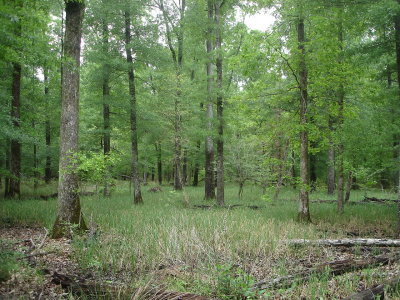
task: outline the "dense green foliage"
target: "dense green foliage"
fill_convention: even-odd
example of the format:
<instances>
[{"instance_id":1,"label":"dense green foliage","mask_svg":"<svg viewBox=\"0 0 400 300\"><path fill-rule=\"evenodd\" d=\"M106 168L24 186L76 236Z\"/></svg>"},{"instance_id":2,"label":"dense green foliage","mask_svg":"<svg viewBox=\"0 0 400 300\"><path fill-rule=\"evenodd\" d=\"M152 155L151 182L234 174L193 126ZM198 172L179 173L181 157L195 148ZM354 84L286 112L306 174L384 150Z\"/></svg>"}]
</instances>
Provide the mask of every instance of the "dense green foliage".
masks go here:
<instances>
[{"instance_id":1,"label":"dense green foliage","mask_svg":"<svg viewBox=\"0 0 400 300\"><path fill-rule=\"evenodd\" d=\"M328 165L334 164L326 159L329 148L334 147L337 153L336 160L344 161L344 174L352 171L358 187L373 187L392 188L396 186L399 102L397 98L394 18L400 9L395 0L354 2L298 1L255 1L244 5L234 1L224 3L222 14L223 48L223 90L213 92L223 94L224 100L226 179L241 184L252 182L279 192L280 185L297 184L299 154L298 87L299 53L297 47L296 20L300 14L306 21L306 59L309 81L308 92L309 96L308 123L311 180L319 186L326 186ZM164 182L171 182L173 177L176 83L174 64L168 44L178 48L181 32L183 36L183 64L179 80L181 90L179 108L182 145L181 157L185 184L191 184L196 165L200 165L200 182L203 178L204 139L207 134L204 106L207 100L205 65L208 59L204 46L209 26L206 14L206 1L187 1L183 21L178 20L177 7L171 1L164 4L170 30L169 43L159 1L148 3L137 1L129 6L132 17L134 64L136 83L139 147L139 165L141 176L157 179L157 160L160 154ZM18 140L22 145L22 181L34 176L43 177L47 156L51 157L52 175L56 177L58 169L58 146L60 91L60 69L64 22L63 7L53 2L20 1L1 4L1 84L0 89L1 121L0 138L3 146L0 155L1 178L15 176L9 172L9 140ZM105 169L115 178L130 177L130 162L129 103L127 66L124 54L124 1L86 1L82 66L80 117L80 145L83 161L83 180L92 180L100 185L105 166L101 162L104 130L110 130L112 166ZM13 126L10 117L12 63L22 64L21 106L20 127ZM275 24L265 32L247 28L242 16L265 8L275 17ZM110 107L110 129L104 129L102 107L105 100ZM105 74L109 76L110 94L106 99L101 92ZM339 120L340 109L337 98L340 91L344 92L343 125ZM50 122L51 144L46 146L45 129L46 119ZM104 44L104 27L107 32L107 45ZM341 154L337 147L343 144L345 151ZM17 24L22 28L20 35L16 30ZM217 139L215 120L214 135Z\"/></svg>"}]
</instances>

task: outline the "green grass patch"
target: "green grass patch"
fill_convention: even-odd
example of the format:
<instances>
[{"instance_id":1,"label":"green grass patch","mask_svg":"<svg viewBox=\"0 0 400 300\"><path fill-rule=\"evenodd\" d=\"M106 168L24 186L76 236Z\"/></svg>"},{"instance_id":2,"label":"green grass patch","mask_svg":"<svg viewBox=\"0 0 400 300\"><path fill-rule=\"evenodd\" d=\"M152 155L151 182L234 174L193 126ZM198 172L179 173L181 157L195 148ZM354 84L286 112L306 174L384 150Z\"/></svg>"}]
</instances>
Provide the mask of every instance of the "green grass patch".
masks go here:
<instances>
[{"instance_id":1,"label":"green grass patch","mask_svg":"<svg viewBox=\"0 0 400 300\"><path fill-rule=\"evenodd\" d=\"M93 271L131 280L132 287L139 285L151 278L174 290L216 295L221 298L236 299L259 297L249 289L255 279L275 274L286 275L290 263L310 255L310 248L289 248L283 240L294 238L329 238L342 237L348 231L358 230L363 235L374 234L378 228L384 236L393 231L396 219L396 211L393 206L371 204L346 206L344 214L338 215L335 204L311 203L312 224L300 224L296 221L298 192L292 189L283 189L279 201L266 201L259 186L247 186L241 199L237 198L237 186L227 185L225 194L227 205L241 204L260 206L264 208L255 210L244 207L232 209L223 208L201 209L192 208L194 204L214 205L214 201L203 201L203 188L186 187L184 192L174 192L170 186L163 186L161 192L148 192L149 187L143 187L144 205L134 206L127 182L118 182L111 198L105 198L100 195L81 197L82 207L86 221L92 227L91 234L73 239L74 255L82 267ZM55 218L56 200L33 200L1 201L0 212L0 222L11 224L40 224L50 229ZM325 296L326 283L310 282L310 297ZM384 198L395 197L379 190L370 190L367 195ZM311 194L311 199L333 199L321 191ZM322 250L313 248L311 253L319 258L329 255ZM351 201L361 201L365 192L354 192ZM294 264L290 270L296 269Z\"/></svg>"}]
</instances>

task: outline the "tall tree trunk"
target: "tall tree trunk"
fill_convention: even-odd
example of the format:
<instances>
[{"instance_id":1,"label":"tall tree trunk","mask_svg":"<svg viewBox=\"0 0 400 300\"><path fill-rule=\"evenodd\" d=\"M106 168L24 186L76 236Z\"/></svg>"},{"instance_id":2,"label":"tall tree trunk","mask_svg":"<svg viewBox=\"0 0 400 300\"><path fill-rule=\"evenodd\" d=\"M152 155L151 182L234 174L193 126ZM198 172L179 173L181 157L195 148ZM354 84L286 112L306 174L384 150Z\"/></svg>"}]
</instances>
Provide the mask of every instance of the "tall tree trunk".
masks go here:
<instances>
[{"instance_id":1,"label":"tall tree trunk","mask_svg":"<svg viewBox=\"0 0 400 300\"><path fill-rule=\"evenodd\" d=\"M162 177L163 179L162 172L162 154L161 143L159 142L155 144L157 153L157 166L158 184L161 185L162 185Z\"/></svg>"},{"instance_id":2,"label":"tall tree trunk","mask_svg":"<svg viewBox=\"0 0 400 300\"><path fill-rule=\"evenodd\" d=\"M151 168L151 181L154 182L155 180L155 169L153 165Z\"/></svg>"},{"instance_id":3,"label":"tall tree trunk","mask_svg":"<svg viewBox=\"0 0 400 300\"><path fill-rule=\"evenodd\" d=\"M103 66L103 82L102 86L103 100L103 148L105 163L106 165L104 183L104 189L103 193L105 197L110 197L110 190L109 183L111 170L109 165L107 161L109 157L111 147L110 144L110 110L109 106L110 86L109 82L110 80L110 67L106 61ZM104 55L108 55L109 43L109 36L107 23L103 20L102 28L103 48Z\"/></svg>"},{"instance_id":4,"label":"tall tree trunk","mask_svg":"<svg viewBox=\"0 0 400 300\"><path fill-rule=\"evenodd\" d=\"M8 198L20 197L21 161L21 145L20 141L16 138L12 138L11 141L10 169L11 175L9 182L9 189L7 195ZM13 62L12 65L13 69L12 74L12 92L11 113L11 117L13 126L16 131L19 131L20 125L20 110L21 102L20 104L21 81L22 71L20 62ZM15 36L21 36L21 22L17 21L15 28ZM21 8L22 4L20 1L15 1L16 5L15 9Z\"/></svg>"},{"instance_id":5,"label":"tall tree trunk","mask_svg":"<svg viewBox=\"0 0 400 300\"><path fill-rule=\"evenodd\" d=\"M397 73L398 91L399 101L400 99L400 13L396 13L398 14L395 17L395 34L396 56L396 69ZM399 168L398 177L398 199L399 201L400 199L400 149L398 145L398 163ZM400 238L400 200L398 203L397 211L398 209L398 219L397 234ZM400 4L400 0L397 0L398 4ZM400 145L400 141L397 144Z\"/></svg>"},{"instance_id":6,"label":"tall tree trunk","mask_svg":"<svg viewBox=\"0 0 400 300\"><path fill-rule=\"evenodd\" d=\"M194 186L194 187L198 186L199 180L199 171L200 167L198 159L198 155L196 155L196 158L193 173L193 181L192 186ZM201 142L199 141L198 140L196 150L196 154L198 154L200 153Z\"/></svg>"},{"instance_id":7,"label":"tall tree trunk","mask_svg":"<svg viewBox=\"0 0 400 300\"><path fill-rule=\"evenodd\" d=\"M183 159L182 176L182 181L183 185L185 185L187 184L188 168L187 150L186 148L183 152Z\"/></svg>"},{"instance_id":8,"label":"tall tree trunk","mask_svg":"<svg viewBox=\"0 0 400 300\"><path fill-rule=\"evenodd\" d=\"M10 145L9 140L6 140L5 145L5 168L7 171L10 170ZM9 185L10 179L8 174L7 174L4 179L4 196L5 198L8 197L9 191Z\"/></svg>"},{"instance_id":9,"label":"tall tree trunk","mask_svg":"<svg viewBox=\"0 0 400 300\"><path fill-rule=\"evenodd\" d=\"M64 45L64 55L66 59L63 65L63 75L61 115L60 140L60 155L59 174L58 197L58 211L57 218L53 227L53 237L57 238L70 235L72 228L68 225L77 224L78 228L83 230L87 228L83 219L80 205L77 166L75 160L78 149L79 115L79 101L80 57L82 29L82 23L84 11L84 3L80 1L65 0L66 22Z\"/></svg>"},{"instance_id":10,"label":"tall tree trunk","mask_svg":"<svg viewBox=\"0 0 400 300\"><path fill-rule=\"evenodd\" d=\"M223 74L222 65L223 61L222 56L222 39L220 19L221 19L221 14L220 10L223 3L223 1L218 1L215 4L215 12L216 34L216 44L217 56L216 61L217 83L217 107L218 129L217 152L217 203L220 207L224 205L224 142L223 131L224 127L223 112L223 101L222 86Z\"/></svg>"},{"instance_id":11,"label":"tall tree trunk","mask_svg":"<svg viewBox=\"0 0 400 300\"><path fill-rule=\"evenodd\" d=\"M311 188L310 191L313 192L316 190L317 178L317 164L316 153L315 155L314 153L309 155L310 161L309 165L310 169L310 184ZM311 142L311 146L313 149L316 145L315 144L315 142Z\"/></svg>"},{"instance_id":12,"label":"tall tree trunk","mask_svg":"<svg viewBox=\"0 0 400 300\"><path fill-rule=\"evenodd\" d=\"M344 149L343 138L342 136L343 132L344 116L343 112L344 106L344 86L341 81L339 85L338 96L338 123L339 135L338 154L337 158L338 188L338 201L337 205L339 213L343 213L344 209ZM343 32L342 7L339 16L338 37L339 51L340 49L339 58L339 63L340 69L343 62Z\"/></svg>"},{"instance_id":13,"label":"tall tree trunk","mask_svg":"<svg viewBox=\"0 0 400 300\"><path fill-rule=\"evenodd\" d=\"M345 201L346 204L349 201L352 187L353 183L353 172L351 171L349 171L348 176L346 190L344 202Z\"/></svg>"},{"instance_id":14,"label":"tall tree trunk","mask_svg":"<svg viewBox=\"0 0 400 300\"><path fill-rule=\"evenodd\" d=\"M16 196L20 197L21 159L21 144L19 140L14 137L11 141L11 148L10 165L11 177L9 183L9 189L7 197L12 198L16 197ZM22 75L20 63L14 62L13 65L12 88L12 94L11 115L13 126L17 131L20 127L20 105L21 73ZM20 35L21 28L18 23L19 29L18 31Z\"/></svg>"},{"instance_id":15,"label":"tall tree trunk","mask_svg":"<svg viewBox=\"0 0 400 300\"><path fill-rule=\"evenodd\" d=\"M308 149L308 131L307 127L308 123L307 111L308 99L308 93L307 88L308 84L307 75L307 71L305 59L305 40L304 19L300 17L297 24L298 42L298 48L300 51L299 80L300 88L300 123L301 127L300 138L300 180L301 180L299 205L298 216L298 220L302 222L311 222L309 207L309 194L308 190L309 186L308 165L309 156Z\"/></svg>"},{"instance_id":16,"label":"tall tree trunk","mask_svg":"<svg viewBox=\"0 0 400 300\"><path fill-rule=\"evenodd\" d=\"M134 204L140 204L144 202L141 195L140 182L138 168L138 144L137 129L136 100L135 79L133 65L133 61L132 54L130 46L131 42L131 19L129 10L125 10L125 44L128 67L129 88L130 100L130 113L131 135L132 166L132 176L134 187Z\"/></svg>"},{"instance_id":17,"label":"tall tree trunk","mask_svg":"<svg viewBox=\"0 0 400 300\"><path fill-rule=\"evenodd\" d=\"M215 198L214 175L214 149L212 136L213 120L213 66L212 59L211 55L213 50L212 40L213 34L214 13L213 0L207 0L208 21L208 25L206 45L207 55L207 63L206 67L207 75L207 100L206 109L207 131L207 135L205 139L205 179L204 177L205 185L205 199L207 200Z\"/></svg>"},{"instance_id":18,"label":"tall tree trunk","mask_svg":"<svg viewBox=\"0 0 400 300\"><path fill-rule=\"evenodd\" d=\"M179 1L180 5L179 10L180 16L178 28L175 28L177 36L178 43L176 51L172 43L171 31L170 26L169 18L165 9L163 0L160 0L159 7L163 15L165 27L166 27L166 34L168 46L170 50L176 73L177 86L174 104L174 134L175 132L174 141L174 190L182 190L181 158L181 123L182 123L180 110L182 89L181 84L181 78L183 63L183 22L186 5L186 1L184 0Z\"/></svg>"},{"instance_id":19,"label":"tall tree trunk","mask_svg":"<svg viewBox=\"0 0 400 300\"><path fill-rule=\"evenodd\" d=\"M175 159L174 190L182 190L183 186L182 180L181 165L181 155L182 150L181 139L182 130L181 109L181 96L182 92L181 81L181 77L183 65L183 25L184 15L186 7L186 0L180 0L180 16L178 32L178 51L176 67L177 69L177 92L175 100Z\"/></svg>"},{"instance_id":20,"label":"tall tree trunk","mask_svg":"<svg viewBox=\"0 0 400 300\"><path fill-rule=\"evenodd\" d=\"M292 149L291 154L291 159L292 161L290 171L291 176L291 180L292 188L295 189L297 188L297 181L296 168L296 164L295 153Z\"/></svg>"},{"instance_id":21,"label":"tall tree trunk","mask_svg":"<svg viewBox=\"0 0 400 300\"><path fill-rule=\"evenodd\" d=\"M50 109L49 88L48 71L46 68L44 71L44 81L45 87L44 91L46 103L47 110L46 114L45 127L45 134L46 152L45 173L45 183L47 184L50 182L52 174L51 173L51 155L50 153L51 149L50 150L51 144L51 135L50 114Z\"/></svg>"},{"instance_id":22,"label":"tall tree trunk","mask_svg":"<svg viewBox=\"0 0 400 300\"><path fill-rule=\"evenodd\" d=\"M328 166L327 187L327 191L329 195L333 195L334 194L335 186L335 151L334 144L331 137L329 142L328 159ZM331 136L333 135L333 121L331 117L329 119L329 128Z\"/></svg>"},{"instance_id":23,"label":"tall tree trunk","mask_svg":"<svg viewBox=\"0 0 400 300\"><path fill-rule=\"evenodd\" d=\"M34 183L33 188L35 192L36 192L38 185L39 174L38 171L38 165L37 150L37 146L35 141L33 144L33 167ZM32 127L34 131L35 129L35 121L32 121Z\"/></svg>"}]
</instances>

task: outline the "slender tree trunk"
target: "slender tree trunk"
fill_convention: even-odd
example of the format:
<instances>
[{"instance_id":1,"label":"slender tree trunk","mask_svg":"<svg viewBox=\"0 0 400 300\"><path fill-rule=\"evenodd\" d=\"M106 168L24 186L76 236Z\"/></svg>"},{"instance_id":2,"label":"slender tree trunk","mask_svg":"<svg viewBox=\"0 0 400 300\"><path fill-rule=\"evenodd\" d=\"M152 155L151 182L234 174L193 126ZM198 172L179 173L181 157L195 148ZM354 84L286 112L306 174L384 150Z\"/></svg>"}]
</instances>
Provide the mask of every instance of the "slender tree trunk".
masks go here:
<instances>
[{"instance_id":1,"label":"slender tree trunk","mask_svg":"<svg viewBox=\"0 0 400 300\"><path fill-rule=\"evenodd\" d=\"M204 177L205 185L205 200L215 199L214 174L214 149L212 136L213 120L213 66L212 59L211 55L213 50L212 40L213 34L214 13L213 0L207 0L208 21L207 40L206 39L207 61L206 69L207 75L207 100L206 109L207 131L207 135L205 139L205 179Z\"/></svg>"},{"instance_id":2,"label":"slender tree trunk","mask_svg":"<svg viewBox=\"0 0 400 300\"><path fill-rule=\"evenodd\" d=\"M174 190L182 190L183 186L182 185L181 160L182 149L181 140L182 128L181 111L181 98L182 96L181 77L183 65L183 41L184 43L183 34L183 25L184 15L186 7L186 0L180 0L180 16L178 32L178 48L177 65L176 63L177 71L177 94L175 100L175 158Z\"/></svg>"},{"instance_id":3,"label":"slender tree trunk","mask_svg":"<svg viewBox=\"0 0 400 300\"><path fill-rule=\"evenodd\" d=\"M193 173L193 184L191 184L195 187L198 186L199 180L199 171L200 165L199 167L198 155L196 155L196 159L194 168ZM197 143L197 154L201 153L200 152L201 143L199 140Z\"/></svg>"},{"instance_id":4,"label":"slender tree trunk","mask_svg":"<svg viewBox=\"0 0 400 300\"><path fill-rule=\"evenodd\" d=\"M242 180L240 183L239 181L239 185L238 198L240 199L242 198L243 192L244 183Z\"/></svg>"},{"instance_id":5,"label":"slender tree trunk","mask_svg":"<svg viewBox=\"0 0 400 300\"><path fill-rule=\"evenodd\" d=\"M183 152L183 159L182 176L182 181L183 185L186 185L187 183L188 164L187 155L187 151L186 148Z\"/></svg>"},{"instance_id":6,"label":"slender tree trunk","mask_svg":"<svg viewBox=\"0 0 400 300\"><path fill-rule=\"evenodd\" d=\"M106 61L103 66L103 82L102 86L103 100L103 148L105 163L106 165L104 183L104 189L103 193L105 197L110 197L110 186L109 188L110 174L111 172L110 167L107 161L109 157L111 147L110 142L110 110L109 106L110 88L110 83L109 85L110 77L110 67ZM103 51L106 56L108 53L109 45L109 36L107 23L103 19L102 24Z\"/></svg>"},{"instance_id":7,"label":"slender tree trunk","mask_svg":"<svg viewBox=\"0 0 400 300\"><path fill-rule=\"evenodd\" d=\"M47 110L46 114L45 129L45 134L46 152L45 173L45 183L48 184L51 180L51 152L50 154L51 148L50 150L51 144L51 135L50 114L50 109L49 88L48 71L46 68L44 71L44 80L45 88L44 92L45 96Z\"/></svg>"},{"instance_id":8,"label":"slender tree trunk","mask_svg":"<svg viewBox=\"0 0 400 300\"><path fill-rule=\"evenodd\" d=\"M161 185L162 185L162 180L163 176L162 171L162 153L161 144L159 141L158 144L156 143L157 159L157 166L158 184Z\"/></svg>"},{"instance_id":9,"label":"slender tree trunk","mask_svg":"<svg viewBox=\"0 0 400 300\"><path fill-rule=\"evenodd\" d=\"M9 183L9 190L6 197L13 198L17 196L20 197L21 159L21 144L19 140L14 137L11 141L11 146L10 167L11 175ZM20 127L20 108L21 104L20 102L21 80L22 73L21 70L21 64L18 62L13 62L12 85L12 92L11 115L12 121L14 129L18 131ZM15 32L17 36L21 36L21 24L19 21L16 26Z\"/></svg>"},{"instance_id":10,"label":"slender tree trunk","mask_svg":"<svg viewBox=\"0 0 400 300\"><path fill-rule=\"evenodd\" d=\"M400 99L400 13L396 13L398 14L395 17L395 34L396 56L396 69L397 73L398 91L399 101ZM400 200L400 149L398 146L398 163L399 169L398 176L398 200ZM400 201L398 201L398 208L397 206L398 214L397 234L400 238ZM400 0L397 0L398 4L400 4ZM400 142L399 140L398 144L399 146Z\"/></svg>"},{"instance_id":11,"label":"slender tree trunk","mask_svg":"<svg viewBox=\"0 0 400 300\"><path fill-rule=\"evenodd\" d=\"M10 145L9 140L6 140L5 147L5 168L7 171L10 170ZM9 185L10 179L8 174L4 179L4 197L7 198L9 193Z\"/></svg>"},{"instance_id":12,"label":"slender tree trunk","mask_svg":"<svg viewBox=\"0 0 400 300\"><path fill-rule=\"evenodd\" d=\"M317 178L317 163L316 154L311 154L309 155L310 159L310 183L311 187L310 191L313 192L316 190ZM315 143L313 142L311 142L311 147L313 148L315 147Z\"/></svg>"},{"instance_id":13,"label":"slender tree trunk","mask_svg":"<svg viewBox=\"0 0 400 300\"><path fill-rule=\"evenodd\" d=\"M130 113L131 135L132 166L132 175L134 187L134 204L139 204L143 203L143 200L141 194L139 174L138 167L138 148L137 125L137 115L135 82L135 78L133 66L133 61L132 54L130 46L131 42L131 18L129 10L125 10L125 44L128 67L129 90L130 98Z\"/></svg>"},{"instance_id":14,"label":"slender tree trunk","mask_svg":"<svg viewBox=\"0 0 400 300\"><path fill-rule=\"evenodd\" d=\"M39 174L38 171L38 165L37 150L37 146L35 141L33 144L33 167L34 183L33 188L35 193L36 192L38 185ZM35 131L35 121L32 121L32 127Z\"/></svg>"},{"instance_id":15,"label":"slender tree trunk","mask_svg":"<svg viewBox=\"0 0 400 300\"><path fill-rule=\"evenodd\" d=\"M78 150L79 112L79 86L80 48L82 32L82 23L84 11L84 3L80 1L65 0L66 21L64 55L66 59L63 66L63 75L61 115L60 140L60 154L59 175L58 198L58 211L57 218L53 227L53 237L57 238L70 235L71 228L69 224L77 224L79 229L83 230L87 228L83 219L80 205L77 166L74 160Z\"/></svg>"},{"instance_id":16,"label":"slender tree trunk","mask_svg":"<svg viewBox=\"0 0 400 300\"><path fill-rule=\"evenodd\" d=\"M180 110L182 89L181 84L181 78L183 63L183 23L186 6L186 0L179 0L180 5L179 10L180 16L178 28L175 28L178 42L177 51L175 49L172 43L170 24L167 12L164 7L164 2L161 0L159 2L159 8L163 14L165 27L166 27L166 35L168 46L170 50L176 73L177 86L174 104L175 119L174 120L174 134L175 132L174 141L174 190L182 190L181 158L181 123L182 123Z\"/></svg>"},{"instance_id":17,"label":"slender tree trunk","mask_svg":"<svg viewBox=\"0 0 400 300\"><path fill-rule=\"evenodd\" d=\"M305 59L305 40L304 19L300 17L297 24L298 42L298 47L300 51L300 69L299 73L300 87L300 123L302 129L300 133L300 185L300 197L298 215L298 220L302 222L311 222L309 207L309 193L308 191L309 187L308 164L309 157L308 148L308 131L307 127L308 123L307 111L308 99L308 93L307 88L308 84L307 75L307 71Z\"/></svg>"},{"instance_id":18,"label":"slender tree trunk","mask_svg":"<svg viewBox=\"0 0 400 300\"><path fill-rule=\"evenodd\" d=\"M296 169L296 165L295 154L293 150L292 149L291 158L292 161L290 171L292 183L292 188L295 189L297 188L297 180Z\"/></svg>"},{"instance_id":19,"label":"slender tree trunk","mask_svg":"<svg viewBox=\"0 0 400 300\"><path fill-rule=\"evenodd\" d=\"M335 186L335 151L334 144L332 140L331 139L329 143L328 158L328 167L327 186L328 190L327 191L329 195L333 195L334 194ZM331 135L333 134L333 123L332 119L330 116L329 123L329 127Z\"/></svg>"},{"instance_id":20,"label":"slender tree trunk","mask_svg":"<svg viewBox=\"0 0 400 300\"><path fill-rule=\"evenodd\" d=\"M344 200L346 204L349 201L352 187L353 181L353 172L351 171L349 171L348 176L347 184L346 189L345 199Z\"/></svg>"},{"instance_id":21,"label":"slender tree trunk","mask_svg":"<svg viewBox=\"0 0 400 300\"><path fill-rule=\"evenodd\" d=\"M220 207L224 205L224 141L223 132L224 128L223 111L223 102L222 87L223 73L222 66L223 62L222 55L222 41L221 26L220 22L221 14L220 10L222 5L223 1L218 1L215 5L215 12L216 34L216 50L218 51L217 56L216 62L217 80L217 107L218 129L217 152L217 203Z\"/></svg>"},{"instance_id":22,"label":"slender tree trunk","mask_svg":"<svg viewBox=\"0 0 400 300\"><path fill-rule=\"evenodd\" d=\"M151 171L151 181L154 182L155 180L155 170L154 166L152 166Z\"/></svg>"},{"instance_id":23,"label":"slender tree trunk","mask_svg":"<svg viewBox=\"0 0 400 300\"><path fill-rule=\"evenodd\" d=\"M337 171L338 181L338 212L343 214L344 208L344 149L343 138L342 136L343 132L344 116L343 112L344 106L344 87L341 81L339 85L338 96L338 127L339 131L340 139L338 146L337 167L338 167ZM339 20L338 40L340 53L339 56L339 66L341 67L343 60L343 30L342 15L342 11L340 11Z\"/></svg>"},{"instance_id":24,"label":"slender tree trunk","mask_svg":"<svg viewBox=\"0 0 400 300\"><path fill-rule=\"evenodd\" d=\"M146 186L147 184L148 173L147 170L143 172L143 185Z\"/></svg>"}]
</instances>

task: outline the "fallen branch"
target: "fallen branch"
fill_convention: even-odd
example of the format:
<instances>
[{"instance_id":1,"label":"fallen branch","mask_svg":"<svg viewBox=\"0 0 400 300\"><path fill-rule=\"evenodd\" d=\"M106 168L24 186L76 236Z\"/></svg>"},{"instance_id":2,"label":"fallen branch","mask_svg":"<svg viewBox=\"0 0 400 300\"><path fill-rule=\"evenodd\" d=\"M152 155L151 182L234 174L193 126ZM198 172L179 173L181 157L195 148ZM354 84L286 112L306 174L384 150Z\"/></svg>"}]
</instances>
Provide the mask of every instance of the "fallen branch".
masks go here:
<instances>
[{"instance_id":1,"label":"fallen branch","mask_svg":"<svg viewBox=\"0 0 400 300\"><path fill-rule=\"evenodd\" d=\"M109 285L103 285L96 283L86 283L84 279L76 278L72 276L67 275L58 273L55 270L52 275L52 283L59 285L65 290L72 293L76 295L93 297L94 296L97 298L105 297L109 297L112 299L113 294L116 296L120 294L121 290L117 290L117 287Z\"/></svg>"},{"instance_id":2,"label":"fallen branch","mask_svg":"<svg viewBox=\"0 0 400 300\"><path fill-rule=\"evenodd\" d=\"M387 199L383 199L374 197L370 197L364 196L364 199L361 201L365 203L366 202L382 203L393 202L395 203L400 202L399 200Z\"/></svg>"},{"instance_id":3,"label":"fallen branch","mask_svg":"<svg viewBox=\"0 0 400 300\"><path fill-rule=\"evenodd\" d=\"M353 239L320 239L316 240L298 239L288 240L287 243L294 246L301 245L326 246L342 246L346 247L361 246L384 247L400 247L400 239L368 239L357 238Z\"/></svg>"},{"instance_id":4,"label":"fallen branch","mask_svg":"<svg viewBox=\"0 0 400 300\"><path fill-rule=\"evenodd\" d=\"M106 285L97 283L86 283L84 278L82 279L68 275L53 272L52 277L52 283L60 285L65 290L74 294L92 299L91 297L95 297L95 299L101 298L112 299L141 299L162 300L166 299L177 300L208 300L206 297L188 293L173 292L169 291L156 289L157 290L149 289L147 286L142 289L135 289L125 286Z\"/></svg>"},{"instance_id":5,"label":"fallen branch","mask_svg":"<svg viewBox=\"0 0 400 300\"><path fill-rule=\"evenodd\" d=\"M210 209L217 208L217 209L221 208L232 209L242 207L256 210L257 209L261 209L265 207L253 205L248 205L236 204L234 205L223 206L205 205L193 205L193 208Z\"/></svg>"},{"instance_id":6,"label":"fallen branch","mask_svg":"<svg viewBox=\"0 0 400 300\"><path fill-rule=\"evenodd\" d=\"M369 300L384 299L385 297L385 287L388 291L396 289L400 282L400 278L399 277L390 280L385 283L380 284L351 295L345 298L342 299L345 300Z\"/></svg>"},{"instance_id":7,"label":"fallen branch","mask_svg":"<svg viewBox=\"0 0 400 300\"><path fill-rule=\"evenodd\" d=\"M299 273L292 275L284 276L273 279L262 280L256 283L253 287L253 289L258 289L279 288L290 287L294 283L307 281L314 275L322 274L326 272L331 276L335 276L362 269L369 267L389 264L400 259L400 253L397 252L393 254L373 257L368 259L358 260L348 259L344 260L340 260L324 263Z\"/></svg>"}]
</instances>

